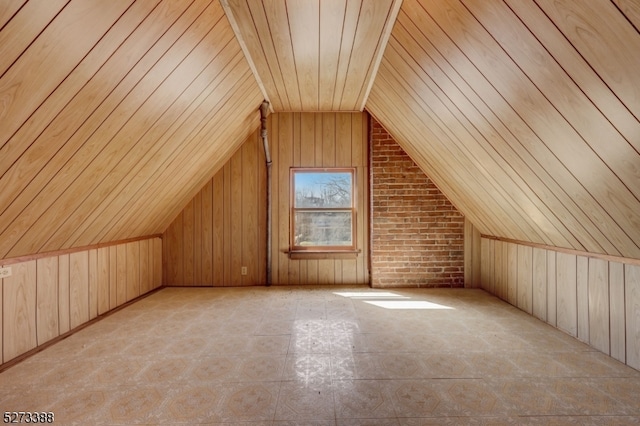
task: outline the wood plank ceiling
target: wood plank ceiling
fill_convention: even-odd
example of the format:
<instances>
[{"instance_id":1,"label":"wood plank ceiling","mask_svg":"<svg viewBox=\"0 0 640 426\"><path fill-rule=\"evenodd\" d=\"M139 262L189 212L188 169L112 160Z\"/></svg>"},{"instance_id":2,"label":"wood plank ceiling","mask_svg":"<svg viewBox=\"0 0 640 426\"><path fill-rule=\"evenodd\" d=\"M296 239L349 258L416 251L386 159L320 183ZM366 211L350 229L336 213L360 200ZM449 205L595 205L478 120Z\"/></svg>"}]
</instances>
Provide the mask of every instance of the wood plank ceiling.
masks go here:
<instances>
[{"instance_id":1,"label":"wood plank ceiling","mask_svg":"<svg viewBox=\"0 0 640 426\"><path fill-rule=\"evenodd\" d=\"M486 235L640 259L640 5L637 0L408 0L291 0L269 1L215 0L0 0L0 259L160 233L258 125L258 106L266 95L276 111L369 110L467 217Z\"/></svg>"},{"instance_id":2,"label":"wood plank ceiling","mask_svg":"<svg viewBox=\"0 0 640 426\"><path fill-rule=\"evenodd\" d=\"M378 64L402 0L293 0L273 1L251 0L222 0L223 5L249 60L253 63L257 78L274 111L362 111Z\"/></svg>"},{"instance_id":3,"label":"wood plank ceiling","mask_svg":"<svg viewBox=\"0 0 640 426\"><path fill-rule=\"evenodd\" d=\"M259 123L258 109L263 97L219 2L207 0L114 0L104 1L72 0L2 2L0 15L0 123L0 259L153 234L162 233L187 202Z\"/></svg>"},{"instance_id":4,"label":"wood plank ceiling","mask_svg":"<svg viewBox=\"0 0 640 426\"><path fill-rule=\"evenodd\" d=\"M393 135L483 234L604 254L640 258L640 64L639 3L632 0L605 1L559 0L404 0L366 106L369 110Z\"/></svg>"}]
</instances>

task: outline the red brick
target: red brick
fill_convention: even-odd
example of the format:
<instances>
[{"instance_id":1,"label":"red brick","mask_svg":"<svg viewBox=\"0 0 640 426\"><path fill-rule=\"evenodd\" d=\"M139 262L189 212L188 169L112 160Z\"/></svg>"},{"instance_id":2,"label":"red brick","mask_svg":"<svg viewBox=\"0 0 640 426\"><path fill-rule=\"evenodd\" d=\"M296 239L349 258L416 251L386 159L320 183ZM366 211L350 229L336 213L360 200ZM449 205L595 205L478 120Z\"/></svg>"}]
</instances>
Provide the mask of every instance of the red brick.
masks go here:
<instances>
[{"instance_id":1,"label":"red brick","mask_svg":"<svg viewBox=\"0 0 640 426\"><path fill-rule=\"evenodd\" d=\"M375 120L371 119L371 182L373 187L372 196L372 284L376 287L462 287L464 274L463 243L464 218L384 129Z\"/></svg>"}]
</instances>

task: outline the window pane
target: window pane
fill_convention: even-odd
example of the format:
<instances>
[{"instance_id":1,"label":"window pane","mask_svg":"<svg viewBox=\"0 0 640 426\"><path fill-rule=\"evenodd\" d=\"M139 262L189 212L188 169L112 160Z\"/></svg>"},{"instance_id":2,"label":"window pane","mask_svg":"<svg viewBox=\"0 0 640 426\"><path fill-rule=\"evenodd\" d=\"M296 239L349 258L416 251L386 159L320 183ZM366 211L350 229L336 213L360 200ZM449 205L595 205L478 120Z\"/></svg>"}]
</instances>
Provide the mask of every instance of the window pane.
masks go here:
<instances>
[{"instance_id":1,"label":"window pane","mask_svg":"<svg viewBox=\"0 0 640 426\"><path fill-rule=\"evenodd\" d=\"M295 246L352 246L352 216L351 212L329 212L325 211L309 212L295 212Z\"/></svg>"},{"instance_id":2,"label":"window pane","mask_svg":"<svg viewBox=\"0 0 640 426\"><path fill-rule=\"evenodd\" d=\"M294 185L295 193L294 208L350 208L352 204L351 196L352 192L352 174L348 172L312 172L298 171L294 173Z\"/></svg>"}]
</instances>

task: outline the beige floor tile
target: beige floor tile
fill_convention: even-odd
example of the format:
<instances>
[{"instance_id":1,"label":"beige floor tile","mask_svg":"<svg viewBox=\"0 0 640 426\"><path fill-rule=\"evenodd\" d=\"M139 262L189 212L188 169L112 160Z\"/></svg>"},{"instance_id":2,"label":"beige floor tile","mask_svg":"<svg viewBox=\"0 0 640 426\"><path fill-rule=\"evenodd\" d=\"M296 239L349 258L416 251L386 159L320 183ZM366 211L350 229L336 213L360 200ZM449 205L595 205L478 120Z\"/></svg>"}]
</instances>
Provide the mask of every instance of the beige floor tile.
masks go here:
<instances>
[{"instance_id":1,"label":"beige floor tile","mask_svg":"<svg viewBox=\"0 0 640 426\"><path fill-rule=\"evenodd\" d=\"M297 382L283 382L281 386L276 413L275 420L294 420L298 421L309 420L331 420L335 419L335 411L333 391L331 384L318 384L312 383L308 385L304 385Z\"/></svg>"},{"instance_id":2,"label":"beige floor tile","mask_svg":"<svg viewBox=\"0 0 640 426\"><path fill-rule=\"evenodd\" d=\"M58 424L139 424L318 425L504 425L511 424L560 425L564 424L621 425L640 423L640 373L480 290L414 289L375 290L364 287L313 286L277 288L166 288L117 312L0 373L0 406L9 411L54 411ZM370 303L387 300L421 301L452 308L421 310L390 309Z\"/></svg>"}]
</instances>

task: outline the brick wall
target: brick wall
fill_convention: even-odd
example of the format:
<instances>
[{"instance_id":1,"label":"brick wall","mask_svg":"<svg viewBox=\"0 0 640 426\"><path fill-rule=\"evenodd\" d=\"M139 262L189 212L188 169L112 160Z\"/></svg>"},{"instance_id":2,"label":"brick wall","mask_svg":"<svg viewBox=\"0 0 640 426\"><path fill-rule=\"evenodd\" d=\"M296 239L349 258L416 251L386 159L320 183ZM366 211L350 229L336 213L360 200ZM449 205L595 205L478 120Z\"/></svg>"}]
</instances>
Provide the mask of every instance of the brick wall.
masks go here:
<instances>
[{"instance_id":1,"label":"brick wall","mask_svg":"<svg viewBox=\"0 0 640 426\"><path fill-rule=\"evenodd\" d=\"M379 124L371 117L371 180L373 188L372 195L372 287L464 287L464 218L432 182Z\"/></svg>"}]
</instances>

